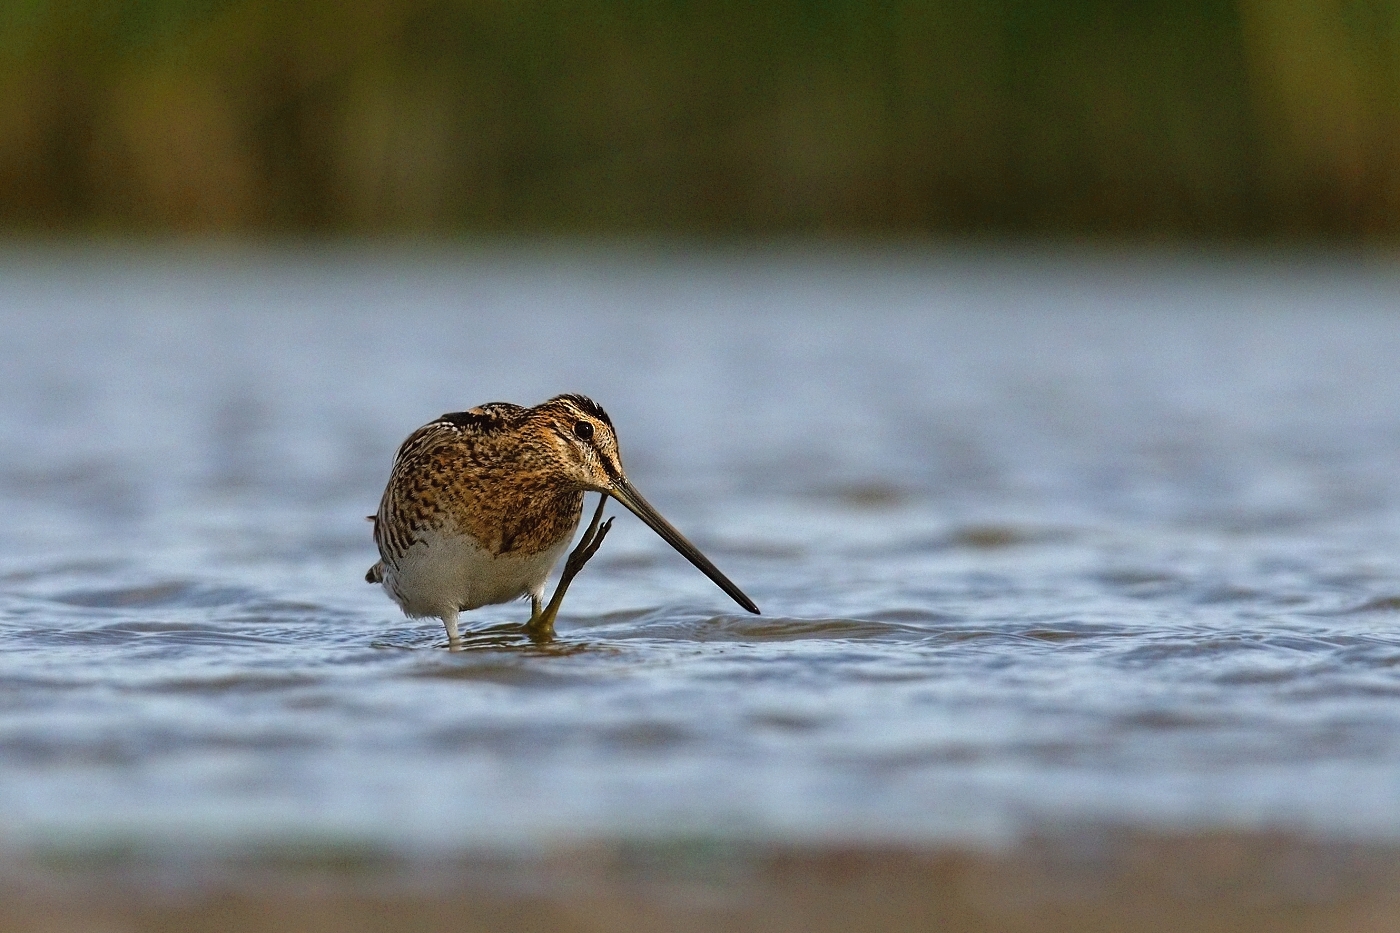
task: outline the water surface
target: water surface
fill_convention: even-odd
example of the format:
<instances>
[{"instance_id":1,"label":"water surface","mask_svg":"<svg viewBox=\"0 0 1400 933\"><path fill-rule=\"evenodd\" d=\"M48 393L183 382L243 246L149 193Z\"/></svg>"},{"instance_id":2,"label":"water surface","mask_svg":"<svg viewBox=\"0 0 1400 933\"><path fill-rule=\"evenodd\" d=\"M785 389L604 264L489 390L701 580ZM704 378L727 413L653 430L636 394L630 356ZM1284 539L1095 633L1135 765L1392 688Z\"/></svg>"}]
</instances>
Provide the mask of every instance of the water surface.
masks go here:
<instances>
[{"instance_id":1,"label":"water surface","mask_svg":"<svg viewBox=\"0 0 1400 933\"><path fill-rule=\"evenodd\" d=\"M1394 268L1319 262L954 256L663 256L468 252L427 257L366 251L285 255L10 253L3 259L0 329L0 851L102 846L233 848L310 840L411 852L550 846L594 838L732 838L765 841L997 842L1049 826L1278 827L1342 837L1400 839L1400 284ZM562 391L587 392L610 410L633 482L765 610L750 617L626 512L566 600L555 644L534 646L517 631L526 603L467 614L469 651L449 654L438 622L406 619L362 574L375 558L368 525L398 442L436 414L496 399L531 404Z\"/></svg>"}]
</instances>

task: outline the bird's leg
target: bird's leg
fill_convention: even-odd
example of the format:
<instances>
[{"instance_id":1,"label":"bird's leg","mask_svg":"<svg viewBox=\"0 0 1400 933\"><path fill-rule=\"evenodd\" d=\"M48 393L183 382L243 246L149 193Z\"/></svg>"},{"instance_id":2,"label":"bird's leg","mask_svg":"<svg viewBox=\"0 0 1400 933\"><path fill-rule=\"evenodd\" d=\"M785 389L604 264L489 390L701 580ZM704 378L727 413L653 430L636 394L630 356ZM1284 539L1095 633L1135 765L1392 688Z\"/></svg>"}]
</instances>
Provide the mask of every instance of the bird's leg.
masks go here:
<instances>
[{"instance_id":1,"label":"bird's leg","mask_svg":"<svg viewBox=\"0 0 1400 933\"><path fill-rule=\"evenodd\" d=\"M449 642L449 650L460 650L461 644L458 627L457 612L453 611L443 616L442 620L448 636Z\"/></svg>"},{"instance_id":2,"label":"bird's leg","mask_svg":"<svg viewBox=\"0 0 1400 933\"><path fill-rule=\"evenodd\" d=\"M568 557L554 592L548 604L541 611L538 597L532 598L532 617L525 627L532 637L552 637L556 618L563 598L572 580L596 553L612 524L613 519L601 522L608 495L602 494L593 518L583 536Z\"/></svg>"}]
</instances>

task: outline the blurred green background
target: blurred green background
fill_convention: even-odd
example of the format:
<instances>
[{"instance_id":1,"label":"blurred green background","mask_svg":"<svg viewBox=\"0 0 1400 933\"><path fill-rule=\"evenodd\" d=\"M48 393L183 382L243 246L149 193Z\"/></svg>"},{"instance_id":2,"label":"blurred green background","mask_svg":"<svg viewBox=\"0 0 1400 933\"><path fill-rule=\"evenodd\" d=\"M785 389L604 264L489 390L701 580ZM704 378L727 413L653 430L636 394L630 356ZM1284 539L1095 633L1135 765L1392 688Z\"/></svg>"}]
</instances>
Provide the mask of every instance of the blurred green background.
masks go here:
<instances>
[{"instance_id":1,"label":"blurred green background","mask_svg":"<svg viewBox=\"0 0 1400 933\"><path fill-rule=\"evenodd\" d=\"M570 2L478 0L4 0L0 5L0 228L14 233L204 232L290 234L651 233L710 236L806 234L1393 240L1400 234L1400 0L954 0L918 3L871 0L577 0Z\"/></svg>"}]
</instances>

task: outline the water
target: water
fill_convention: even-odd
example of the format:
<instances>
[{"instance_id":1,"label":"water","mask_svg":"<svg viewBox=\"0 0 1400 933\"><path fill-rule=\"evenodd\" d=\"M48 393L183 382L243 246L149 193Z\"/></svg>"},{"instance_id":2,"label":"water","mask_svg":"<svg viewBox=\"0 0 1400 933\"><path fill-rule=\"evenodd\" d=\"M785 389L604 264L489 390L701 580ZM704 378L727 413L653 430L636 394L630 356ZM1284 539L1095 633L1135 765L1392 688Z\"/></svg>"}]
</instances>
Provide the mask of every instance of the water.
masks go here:
<instances>
[{"instance_id":1,"label":"water","mask_svg":"<svg viewBox=\"0 0 1400 933\"><path fill-rule=\"evenodd\" d=\"M0 851L117 847L213 851L309 842L419 853L547 847L599 838L998 843L1043 828L1107 823L1160 828L1283 828L1348 838L1400 838L1400 276L1393 267L1317 262L994 256L642 255L462 252L426 256L369 250L285 255L9 253L0 266ZM751 618L626 513L565 601L556 644L534 647L514 629L527 605L492 606L467 616L470 651L448 654L438 622L406 619L362 574L375 558L368 525L398 442L436 414L498 399L534 403L560 391L585 391L610 409L633 482L765 610Z\"/></svg>"}]
</instances>

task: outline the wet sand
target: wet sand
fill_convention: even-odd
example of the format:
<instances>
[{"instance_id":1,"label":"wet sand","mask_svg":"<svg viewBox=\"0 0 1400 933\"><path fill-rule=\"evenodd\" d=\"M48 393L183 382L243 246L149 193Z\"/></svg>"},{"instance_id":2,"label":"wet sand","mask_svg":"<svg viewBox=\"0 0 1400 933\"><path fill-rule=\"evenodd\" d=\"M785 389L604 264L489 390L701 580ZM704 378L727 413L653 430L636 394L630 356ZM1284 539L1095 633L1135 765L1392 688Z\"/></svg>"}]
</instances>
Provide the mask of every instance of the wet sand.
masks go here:
<instances>
[{"instance_id":1,"label":"wet sand","mask_svg":"<svg viewBox=\"0 0 1400 933\"><path fill-rule=\"evenodd\" d=\"M1155 835L1093 832L1034 839L1001 853L848 847L755 849L714 844L583 847L540 860L479 858L408 864L344 854L287 853L216 865L58 862L10 864L0 885L0 930L51 933L74 931L527 931L700 931L1076 931L1348 931L1400 931L1400 849L1266 834Z\"/></svg>"}]
</instances>

